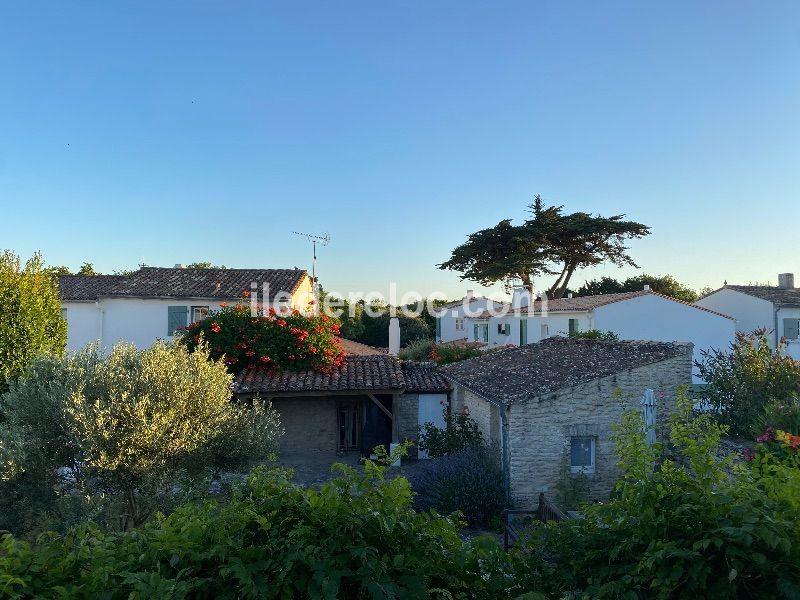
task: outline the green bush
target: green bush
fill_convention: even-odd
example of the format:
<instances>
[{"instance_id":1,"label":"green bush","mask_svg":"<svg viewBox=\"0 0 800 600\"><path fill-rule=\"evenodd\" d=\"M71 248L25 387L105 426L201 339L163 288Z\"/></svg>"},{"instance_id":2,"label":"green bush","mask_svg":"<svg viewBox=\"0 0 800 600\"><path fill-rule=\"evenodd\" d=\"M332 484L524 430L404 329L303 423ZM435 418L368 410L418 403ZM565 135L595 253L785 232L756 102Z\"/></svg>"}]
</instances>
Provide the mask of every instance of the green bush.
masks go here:
<instances>
[{"instance_id":1,"label":"green bush","mask_svg":"<svg viewBox=\"0 0 800 600\"><path fill-rule=\"evenodd\" d=\"M419 339L412 342L400 351L399 358L403 360L418 361L427 361L431 360L431 351L434 345L433 340L427 339Z\"/></svg>"},{"instance_id":2,"label":"green bush","mask_svg":"<svg viewBox=\"0 0 800 600\"><path fill-rule=\"evenodd\" d=\"M483 435L477 423L472 419L466 406L456 414L452 414L446 403L442 402L445 427L441 428L430 422L424 424L420 429L420 434L418 444L421 449L426 451L431 458L442 456L453 453L473 445L479 445L483 443Z\"/></svg>"},{"instance_id":3,"label":"green bush","mask_svg":"<svg viewBox=\"0 0 800 600\"><path fill-rule=\"evenodd\" d=\"M441 365L448 364L482 356L484 352L478 348L469 345L465 346L445 343L443 344L433 345L430 354L430 359Z\"/></svg>"},{"instance_id":4,"label":"green bush","mask_svg":"<svg viewBox=\"0 0 800 600\"><path fill-rule=\"evenodd\" d=\"M719 461L714 452L725 430L706 415L691 419L691 403L681 397L679 412L671 421L671 449L675 456L654 461L659 449L647 450L638 411L628 413L615 439L623 475L610 502L586 507L585 518L556 524L542 524L532 527L525 544L528 564L546 574L550 594L578 593L593 598L796 598L800 593L800 531L796 495L799 470L781 477L794 477L794 485L772 486L774 472L732 465L732 456Z\"/></svg>"},{"instance_id":5,"label":"green bush","mask_svg":"<svg viewBox=\"0 0 800 600\"><path fill-rule=\"evenodd\" d=\"M495 445L474 444L453 453L426 461L419 465L412 478L412 486L416 494L414 506L420 510L436 509L439 513L450 514L457 511L461 513L469 525L475 525L498 527L503 509L506 508L506 502L502 469L500 465L500 448Z\"/></svg>"},{"instance_id":6,"label":"green bush","mask_svg":"<svg viewBox=\"0 0 800 600\"><path fill-rule=\"evenodd\" d=\"M46 536L33 545L5 536L0 547L0 597L29 598L56 595L63 597L120 599L137 598L293 598L402 599L435 598L478 599L513 598L535 589L535 572L504 569L508 560L496 541L484 538L466 543L460 539L456 521L412 510L412 490L404 477L386 479L383 465L367 461L363 473L343 465L336 466L338 477L316 489L294 486L285 472L256 469L244 485L236 489L229 504L190 504L133 532L106 534L90 526L80 527L63 536Z\"/></svg>"},{"instance_id":7,"label":"green bush","mask_svg":"<svg viewBox=\"0 0 800 600\"><path fill-rule=\"evenodd\" d=\"M794 394L783 400L773 400L767 403L764 408L761 416L756 423L756 432L764 432L769 427L800 435L800 395Z\"/></svg>"},{"instance_id":8,"label":"green bush","mask_svg":"<svg viewBox=\"0 0 800 600\"><path fill-rule=\"evenodd\" d=\"M605 331L593 329L592 330L580 331L575 331L569 334L569 337L573 339L582 339L608 341L617 341L619 338L618 334L612 331Z\"/></svg>"},{"instance_id":9,"label":"green bush","mask_svg":"<svg viewBox=\"0 0 800 600\"><path fill-rule=\"evenodd\" d=\"M250 305L241 303L232 306L224 305L217 311L212 311L208 318L194 323L185 329L181 341L192 351L207 344L211 359L224 361L230 371L236 373L246 369L283 369L296 371L312 369L326 371L342 365L345 356L336 338L339 333L339 321L326 315L305 315L296 310L277 313L274 309L258 310L256 316L252 316Z\"/></svg>"},{"instance_id":10,"label":"green bush","mask_svg":"<svg viewBox=\"0 0 800 600\"><path fill-rule=\"evenodd\" d=\"M800 392L800 363L785 355L783 344L776 350L770 349L768 339L764 330L759 330L750 334L737 333L736 339L729 352L718 351L704 352L703 361L696 364L700 377L707 383L699 390L698 399L719 415L719 421L729 427L731 434L744 437L760 432L761 418L766 405L772 401L784 401Z\"/></svg>"},{"instance_id":11,"label":"green bush","mask_svg":"<svg viewBox=\"0 0 800 600\"><path fill-rule=\"evenodd\" d=\"M159 342L144 351L120 343L105 357L95 346L65 358L45 354L35 359L26 375L11 384L9 391L0 398L0 410L7 416L0 426L0 497L6 504L0 512L0 527L18 530L38 525L61 526L88 516L112 527L130 528L144 522L157 510L168 509L186 493L207 491L209 479L221 470L229 470L268 458L275 451L280 430L274 410L259 403L251 409L231 403L231 378L223 364L210 361L204 347L191 354L183 346ZM25 516L25 523L5 521L8 515Z\"/></svg>"},{"instance_id":12,"label":"green bush","mask_svg":"<svg viewBox=\"0 0 800 600\"><path fill-rule=\"evenodd\" d=\"M22 375L35 356L41 353L61 354L65 350L67 335L67 326L61 315L61 302L56 278L44 265L40 255L36 254L23 265L18 257L8 250L0 253L0 393L6 386L6 382Z\"/></svg>"}]
</instances>

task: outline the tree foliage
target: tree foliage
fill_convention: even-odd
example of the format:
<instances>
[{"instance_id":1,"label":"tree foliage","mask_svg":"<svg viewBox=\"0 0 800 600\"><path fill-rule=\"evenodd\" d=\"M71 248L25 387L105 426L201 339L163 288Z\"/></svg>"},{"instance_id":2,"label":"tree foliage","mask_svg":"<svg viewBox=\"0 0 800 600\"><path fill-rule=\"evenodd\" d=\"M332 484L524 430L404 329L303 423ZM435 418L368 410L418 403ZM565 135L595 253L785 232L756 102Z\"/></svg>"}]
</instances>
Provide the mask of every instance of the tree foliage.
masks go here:
<instances>
[{"instance_id":1,"label":"tree foliage","mask_svg":"<svg viewBox=\"0 0 800 600\"><path fill-rule=\"evenodd\" d=\"M650 234L649 227L637 222L624 220L624 214L607 217L583 212L564 214L562 206L547 206L538 195L530 206L531 217L518 226L506 218L493 227L469 235L467 242L454 249L450 259L440 264L439 268L461 272L461 278L475 281L485 285L501 282L508 287L518 280L532 293L534 277L541 275L558 275L547 291L550 298L562 298L576 270L608 262L618 266L637 266L628 253L626 241Z\"/></svg>"},{"instance_id":2,"label":"tree foliage","mask_svg":"<svg viewBox=\"0 0 800 600\"><path fill-rule=\"evenodd\" d=\"M80 518L89 515L124 528L140 524L158 510L168 508L178 495L176 489L188 490L224 469L235 469L254 460L265 460L275 451L279 428L274 411L257 403L251 409L231 403L231 377L223 365L209 360L208 350L201 348L191 354L182 346L160 342L141 352L131 345L117 344L106 357L94 346L65 358L42 354L34 360L25 376L12 383L8 392L0 398L0 407L6 419L0 424L0 502L4 502L3 518L10 517L9 499L17 499L16 512L34 526L53 514L63 523L65 511L74 511ZM4 522L0 528L20 528L24 523Z\"/></svg>"},{"instance_id":3,"label":"tree foliage","mask_svg":"<svg viewBox=\"0 0 800 600\"><path fill-rule=\"evenodd\" d=\"M92 263L84 262L78 270L77 275L87 276L91 276L100 275L101 273L95 270Z\"/></svg>"},{"instance_id":4,"label":"tree foliage","mask_svg":"<svg viewBox=\"0 0 800 600\"><path fill-rule=\"evenodd\" d=\"M745 437L757 432L762 423L762 417L765 407L772 401L787 401L794 395L800 393L800 363L785 355L783 344L777 349L771 349L764 329L748 334L737 332L735 340L728 351L719 350L703 351L702 360L696 364L700 377L707 383L699 390L699 398L717 414L720 421L728 426L732 434Z\"/></svg>"},{"instance_id":5,"label":"tree foliage","mask_svg":"<svg viewBox=\"0 0 800 600\"><path fill-rule=\"evenodd\" d=\"M622 281L607 276L602 278L588 281L576 290L575 296L585 296L614 293L642 291L645 285L649 285L652 291L661 294L686 302L695 302L699 297L697 292L679 282L671 275L657 276L643 274L627 278Z\"/></svg>"},{"instance_id":6,"label":"tree foliage","mask_svg":"<svg viewBox=\"0 0 800 600\"><path fill-rule=\"evenodd\" d=\"M4 387L6 382L22 375L34 357L41 353L62 353L66 347L67 326L61 315L61 305L57 280L45 267L41 255L36 254L23 265L21 259L10 251L5 251L0 256L0 392Z\"/></svg>"}]
</instances>

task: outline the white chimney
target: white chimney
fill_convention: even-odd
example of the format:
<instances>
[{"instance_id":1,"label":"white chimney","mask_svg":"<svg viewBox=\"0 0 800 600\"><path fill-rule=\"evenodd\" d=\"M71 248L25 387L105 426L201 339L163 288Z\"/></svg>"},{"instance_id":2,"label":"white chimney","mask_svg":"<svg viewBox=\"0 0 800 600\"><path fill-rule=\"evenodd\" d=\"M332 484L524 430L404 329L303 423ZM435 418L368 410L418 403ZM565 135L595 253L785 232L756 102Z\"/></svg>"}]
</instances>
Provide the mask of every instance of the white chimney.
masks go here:
<instances>
[{"instance_id":1,"label":"white chimney","mask_svg":"<svg viewBox=\"0 0 800 600\"><path fill-rule=\"evenodd\" d=\"M185 265L181 263L178 263L174 265L174 268L179 269L183 269L187 267Z\"/></svg>"},{"instance_id":2,"label":"white chimney","mask_svg":"<svg viewBox=\"0 0 800 600\"><path fill-rule=\"evenodd\" d=\"M512 296L512 309L519 309L530 305L530 293L527 289L520 287L513 289Z\"/></svg>"},{"instance_id":3,"label":"white chimney","mask_svg":"<svg viewBox=\"0 0 800 600\"><path fill-rule=\"evenodd\" d=\"M474 290L467 290L465 298L472 298L474 295Z\"/></svg>"},{"instance_id":4,"label":"white chimney","mask_svg":"<svg viewBox=\"0 0 800 600\"><path fill-rule=\"evenodd\" d=\"M779 288L784 289L794 289L794 273L783 273L778 275L778 282Z\"/></svg>"},{"instance_id":5,"label":"white chimney","mask_svg":"<svg viewBox=\"0 0 800 600\"><path fill-rule=\"evenodd\" d=\"M400 328L399 319L395 317L390 318L389 331L389 354L395 356L399 354L400 346Z\"/></svg>"},{"instance_id":6,"label":"white chimney","mask_svg":"<svg viewBox=\"0 0 800 600\"><path fill-rule=\"evenodd\" d=\"M647 292L651 291L651 286L649 284L645 284L643 290Z\"/></svg>"}]
</instances>

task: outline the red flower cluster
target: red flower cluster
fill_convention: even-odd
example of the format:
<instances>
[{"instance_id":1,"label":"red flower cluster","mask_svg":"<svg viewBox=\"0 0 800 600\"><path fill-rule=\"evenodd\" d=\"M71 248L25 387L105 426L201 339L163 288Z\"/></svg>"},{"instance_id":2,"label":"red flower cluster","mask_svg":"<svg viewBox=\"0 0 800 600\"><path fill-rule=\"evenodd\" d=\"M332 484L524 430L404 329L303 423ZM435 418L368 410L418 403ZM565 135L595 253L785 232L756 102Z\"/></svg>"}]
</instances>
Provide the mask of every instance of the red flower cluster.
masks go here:
<instances>
[{"instance_id":1,"label":"red flower cluster","mask_svg":"<svg viewBox=\"0 0 800 600\"><path fill-rule=\"evenodd\" d=\"M339 322L325 315L306 315L296 311L258 310L256 316L251 315L250 307L243 302L233 306L222 306L220 310L211 312L210 318L192 325L181 340L192 350L205 341L214 341L209 353L214 360L223 360L231 371L236 372L246 369L295 370L315 370L328 372L340 366L344 360L344 353L338 342Z\"/></svg>"}]
</instances>

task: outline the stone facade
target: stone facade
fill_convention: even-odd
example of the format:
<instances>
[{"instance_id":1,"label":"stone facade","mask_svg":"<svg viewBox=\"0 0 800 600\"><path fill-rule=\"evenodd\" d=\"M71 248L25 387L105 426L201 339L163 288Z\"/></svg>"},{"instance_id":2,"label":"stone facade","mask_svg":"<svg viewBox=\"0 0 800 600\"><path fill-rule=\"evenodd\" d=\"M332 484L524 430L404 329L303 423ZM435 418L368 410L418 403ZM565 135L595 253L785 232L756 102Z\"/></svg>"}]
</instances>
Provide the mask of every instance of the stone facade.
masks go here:
<instances>
[{"instance_id":1,"label":"stone facade","mask_svg":"<svg viewBox=\"0 0 800 600\"><path fill-rule=\"evenodd\" d=\"M689 344L682 353L674 357L631 369L506 405L490 402L454 381L454 410L466 405L487 438L497 441L501 439L500 410L508 410L509 479L512 504L520 509L535 506L540 492L553 496L560 477L562 461L569 459L570 439L574 436L595 438L595 470L587 475L592 500L608 498L619 475L616 465L617 460L611 438L611 425L620 421L625 408L637 407L645 389L650 388L655 391L657 400L657 418L661 435L668 413L674 410L679 386L691 384L692 350Z\"/></svg>"},{"instance_id":2,"label":"stone facade","mask_svg":"<svg viewBox=\"0 0 800 600\"><path fill-rule=\"evenodd\" d=\"M399 413L399 438L401 442L407 439L417 440L419 435L419 394L415 393L405 393L400 396ZM409 458L417 458L417 447L413 446L409 448Z\"/></svg>"}]
</instances>

